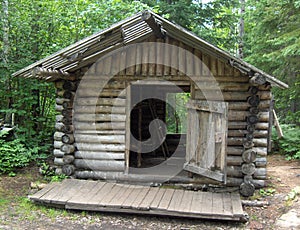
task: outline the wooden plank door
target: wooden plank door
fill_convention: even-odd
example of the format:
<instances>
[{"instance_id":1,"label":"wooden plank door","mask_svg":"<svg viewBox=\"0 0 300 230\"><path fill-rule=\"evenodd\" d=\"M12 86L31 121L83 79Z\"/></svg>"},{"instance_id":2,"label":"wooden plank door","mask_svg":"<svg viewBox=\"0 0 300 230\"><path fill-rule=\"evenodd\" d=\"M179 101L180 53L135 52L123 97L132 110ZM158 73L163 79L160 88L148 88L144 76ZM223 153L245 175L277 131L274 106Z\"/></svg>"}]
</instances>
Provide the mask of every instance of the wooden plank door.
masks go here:
<instances>
[{"instance_id":1,"label":"wooden plank door","mask_svg":"<svg viewBox=\"0 0 300 230\"><path fill-rule=\"evenodd\" d=\"M193 173L213 179L221 182L226 183L226 149L227 143L228 103L224 102L212 101L190 100L187 105L188 111L187 142L186 153L186 161L184 165L184 169Z\"/></svg>"}]
</instances>

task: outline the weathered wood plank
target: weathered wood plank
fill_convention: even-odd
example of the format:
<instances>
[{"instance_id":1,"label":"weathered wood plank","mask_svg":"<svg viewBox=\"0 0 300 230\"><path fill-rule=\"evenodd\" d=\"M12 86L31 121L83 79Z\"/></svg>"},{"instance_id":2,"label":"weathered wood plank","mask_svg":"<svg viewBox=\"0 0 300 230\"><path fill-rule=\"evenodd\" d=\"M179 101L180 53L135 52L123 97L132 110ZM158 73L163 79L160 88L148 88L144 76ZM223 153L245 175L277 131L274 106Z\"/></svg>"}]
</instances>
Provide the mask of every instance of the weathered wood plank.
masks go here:
<instances>
[{"instance_id":1,"label":"weathered wood plank","mask_svg":"<svg viewBox=\"0 0 300 230\"><path fill-rule=\"evenodd\" d=\"M222 194L220 193L213 193L213 200L212 213L216 214L221 215L224 213L223 200Z\"/></svg>"},{"instance_id":2,"label":"weathered wood plank","mask_svg":"<svg viewBox=\"0 0 300 230\"><path fill-rule=\"evenodd\" d=\"M240 196L240 195L236 193L232 193L231 196L232 208L232 212L236 215L240 215L242 216L244 214L241 203Z\"/></svg>"},{"instance_id":3,"label":"weathered wood plank","mask_svg":"<svg viewBox=\"0 0 300 230\"><path fill-rule=\"evenodd\" d=\"M193 201L191 205L190 212L193 213L201 213L202 211L203 204L204 192L198 191L193 194Z\"/></svg>"},{"instance_id":4,"label":"weathered wood plank","mask_svg":"<svg viewBox=\"0 0 300 230\"><path fill-rule=\"evenodd\" d=\"M171 201L170 202L169 206L167 210L170 211L178 211L178 209L180 206L182 200L184 200L184 195L185 191L183 190L178 190L180 189L176 190L175 190Z\"/></svg>"},{"instance_id":5,"label":"weathered wood plank","mask_svg":"<svg viewBox=\"0 0 300 230\"><path fill-rule=\"evenodd\" d=\"M204 192L206 193L203 193L203 198L202 202L203 201L201 213L210 214L212 213L213 200L213 196L212 193L208 192Z\"/></svg>"},{"instance_id":6,"label":"weathered wood plank","mask_svg":"<svg viewBox=\"0 0 300 230\"><path fill-rule=\"evenodd\" d=\"M161 200L163 196L166 191L165 189L162 189L160 187L152 202L151 203L150 208L153 209L157 209Z\"/></svg>"},{"instance_id":7,"label":"weathered wood plank","mask_svg":"<svg viewBox=\"0 0 300 230\"><path fill-rule=\"evenodd\" d=\"M192 191L184 191L184 194L181 200L179 207L177 207L177 211L180 212L189 212L191 210L191 206L193 201L194 193L196 192Z\"/></svg>"},{"instance_id":8,"label":"weathered wood plank","mask_svg":"<svg viewBox=\"0 0 300 230\"><path fill-rule=\"evenodd\" d=\"M152 189L151 187L147 195L140 204L139 207L139 209L145 210L149 210L150 208L150 206L159 190L159 188L157 187L153 187Z\"/></svg>"},{"instance_id":9,"label":"weathered wood plank","mask_svg":"<svg viewBox=\"0 0 300 230\"><path fill-rule=\"evenodd\" d=\"M123 201L122 207L125 208L131 208L133 203L134 203L135 200L140 194L143 190L143 186L131 186L131 192L130 194L124 202Z\"/></svg>"},{"instance_id":10,"label":"weathered wood plank","mask_svg":"<svg viewBox=\"0 0 300 230\"><path fill-rule=\"evenodd\" d=\"M158 209L162 210L166 210L168 207L173 195L175 191L174 189L166 189L166 190L159 204Z\"/></svg>"},{"instance_id":11,"label":"weathered wood plank","mask_svg":"<svg viewBox=\"0 0 300 230\"><path fill-rule=\"evenodd\" d=\"M84 187L83 187L78 191L77 192L75 196L74 196L69 200L67 202L66 206L69 206L67 207L72 208L72 204L73 205L83 204L86 203L89 198L89 196L93 196L93 192L97 192L97 189L102 187L105 183L106 182L96 181L87 181L87 182Z\"/></svg>"},{"instance_id":12,"label":"weathered wood plank","mask_svg":"<svg viewBox=\"0 0 300 230\"><path fill-rule=\"evenodd\" d=\"M48 193L53 189L57 189L57 186L59 186L59 183L58 182L54 182L50 184L49 184L43 189L34 194L31 195L30 194L29 199L35 201L40 199Z\"/></svg>"}]
</instances>

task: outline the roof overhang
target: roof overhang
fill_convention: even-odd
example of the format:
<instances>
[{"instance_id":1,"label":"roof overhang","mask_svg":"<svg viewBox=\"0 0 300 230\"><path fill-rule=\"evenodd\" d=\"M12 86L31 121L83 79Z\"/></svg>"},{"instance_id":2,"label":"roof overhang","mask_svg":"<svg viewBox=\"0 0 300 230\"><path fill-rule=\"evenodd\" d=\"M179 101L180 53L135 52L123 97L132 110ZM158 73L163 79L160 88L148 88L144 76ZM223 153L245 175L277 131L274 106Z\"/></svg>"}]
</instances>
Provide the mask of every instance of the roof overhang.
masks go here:
<instances>
[{"instance_id":1,"label":"roof overhang","mask_svg":"<svg viewBox=\"0 0 300 230\"><path fill-rule=\"evenodd\" d=\"M100 56L113 50L129 44L138 42L144 40L152 35L161 36L167 35L185 43L194 48L198 49L219 59L233 66L250 77L259 75L273 85L283 88L288 88L288 85L263 71L219 48L203 40L193 33L181 27L150 11L144 11L113 25L110 27L75 43L51 55L28 66L14 73L13 77L35 78L49 81L53 81L59 79L69 79L70 73L74 73L84 67L88 66L96 61Z\"/></svg>"}]
</instances>

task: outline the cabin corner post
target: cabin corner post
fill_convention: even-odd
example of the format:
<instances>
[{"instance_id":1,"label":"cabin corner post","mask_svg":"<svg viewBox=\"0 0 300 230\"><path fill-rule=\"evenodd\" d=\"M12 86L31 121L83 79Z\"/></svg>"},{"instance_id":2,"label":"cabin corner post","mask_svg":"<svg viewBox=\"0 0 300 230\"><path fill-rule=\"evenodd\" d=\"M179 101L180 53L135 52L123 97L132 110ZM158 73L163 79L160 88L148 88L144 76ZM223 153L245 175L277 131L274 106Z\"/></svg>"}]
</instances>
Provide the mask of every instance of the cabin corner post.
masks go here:
<instances>
[{"instance_id":1,"label":"cabin corner post","mask_svg":"<svg viewBox=\"0 0 300 230\"><path fill-rule=\"evenodd\" d=\"M259 91L263 88L265 90L265 94L270 94L269 88L268 84L258 86L257 84L253 84L251 80L250 78L249 83L252 83L251 85L248 91L250 95L247 100L249 106L248 114L246 118L246 125L247 123L246 132L243 141L242 164L241 170L243 176L243 180L240 186L240 193L244 196L248 197L253 195L256 187L254 182L254 178L265 179L266 173L266 168L260 168L261 165L265 167L266 163L266 158L259 158L259 154L263 154L265 157L266 153L265 149L267 146L267 141L265 144L265 140L267 134L263 133L259 128L261 121L268 121L270 117L262 114L265 114L264 110L261 105L262 100L265 99ZM262 139L256 139L254 141L254 137L260 137Z\"/></svg>"},{"instance_id":2,"label":"cabin corner post","mask_svg":"<svg viewBox=\"0 0 300 230\"><path fill-rule=\"evenodd\" d=\"M66 80L58 80L54 82L56 89L56 104L55 108L57 113L56 118L54 138L54 148L53 152L54 158L54 163L56 167L56 174L63 174L68 176L72 176L75 171L75 166L73 165L74 159L74 153L76 148L74 144L75 142L74 134L74 130L72 122L73 112L73 105L75 93L78 85L76 81Z\"/></svg>"}]
</instances>

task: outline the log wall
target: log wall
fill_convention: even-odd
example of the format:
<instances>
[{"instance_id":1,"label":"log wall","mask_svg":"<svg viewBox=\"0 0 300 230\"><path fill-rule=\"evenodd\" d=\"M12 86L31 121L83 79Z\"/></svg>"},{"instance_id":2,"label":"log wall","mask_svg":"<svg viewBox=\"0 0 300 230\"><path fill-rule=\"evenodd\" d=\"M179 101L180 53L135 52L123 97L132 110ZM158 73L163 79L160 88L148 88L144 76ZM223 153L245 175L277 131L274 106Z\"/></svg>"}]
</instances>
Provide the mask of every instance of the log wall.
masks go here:
<instances>
[{"instance_id":1,"label":"log wall","mask_svg":"<svg viewBox=\"0 0 300 230\"><path fill-rule=\"evenodd\" d=\"M132 49L114 53L91 66L83 77L77 91L74 112L75 143L72 134L72 123L69 118L73 115L71 110L73 93L76 87L69 86L72 90L66 91L62 89L58 89L57 110L62 114L57 117L55 140L57 141L54 153L58 165L64 165L64 156L69 155L75 156L73 164L76 168L76 175L81 178L87 178L98 175L100 179L112 178L124 171L125 166L126 100L126 86L140 80L164 80L180 86L190 86L193 99L223 100L229 103L229 115L227 153L227 168L228 184L232 186L239 186L244 183L247 191L254 185L258 187L263 186L266 175L266 162L269 113L268 114L271 97L269 84L253 86L249 81L249 77L216 58L190 47L183 43L167 37L165 40L152 38L148 40L162 42L159 46L143 46L136 44ZM62 135L71 135L71 143L62 143ZM163 42L176 46L171 49L164 49ZM152 63L164 61L165 65ZM99 85L104 86L99 92ZM198 182L202 179L195 177Z\"/></svg>"}]
</instances>

